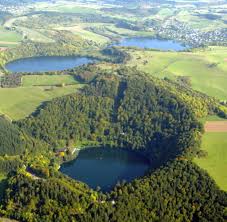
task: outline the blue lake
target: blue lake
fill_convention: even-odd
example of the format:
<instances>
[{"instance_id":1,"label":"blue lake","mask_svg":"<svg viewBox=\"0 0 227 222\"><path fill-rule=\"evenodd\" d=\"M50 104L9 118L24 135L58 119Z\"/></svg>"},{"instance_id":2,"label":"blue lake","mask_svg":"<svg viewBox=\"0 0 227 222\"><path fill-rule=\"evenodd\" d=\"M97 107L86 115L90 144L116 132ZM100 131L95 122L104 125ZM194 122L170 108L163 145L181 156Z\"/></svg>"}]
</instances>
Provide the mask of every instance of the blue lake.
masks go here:
<instances>
[{"instance_id":1,"label":"blue lake","mask_svg":"<svg viewBox=\"0 0 227 222\"><path fill-rule=\"evenodd\" d=\"M134 37L132 38L125 38L118 42L119 43L112 44L117 46L132 47L136 47L145 49L146 48L151 49L155 49L163 51L167 51L169 50L176 51L180 51L190 48L182 44L171 40L165 40L155 39L144 37Z\"/></svg>"},{"instance_id":2,"label":"blue lake","mask_svg":"<svg viewBox=\"0 0 227 222\"><path fill-rule=\"evenodd\" d=\"M116 185L118 181L122 181L124 180L128 182L132 180L137 177L142 176L146 173L150 165L148 160L143 156L135 152L120 149L102 148L91 148L80 151L77 158L71 162L63 164L60 169L61 172L69 176L74 179L81 181L87 184L92 188L95 189L99 186L103 192L109 191Z\"/></svg>"},{"instance_id":3,"label":"blue lake","mask_svg":"<svg viewBox=\"0 0 227 222\"><path fill-rule=\"evenodd\" d=\"M5 68L11 72L40 72L55 71L59 71L76 67L94 62L95 60L85 57L65 56L54 56L46 57L48 56L44 56L42 57L34 57L21 59L13 61L7 64L6 64Z\"/></svg>"}]
</instances>

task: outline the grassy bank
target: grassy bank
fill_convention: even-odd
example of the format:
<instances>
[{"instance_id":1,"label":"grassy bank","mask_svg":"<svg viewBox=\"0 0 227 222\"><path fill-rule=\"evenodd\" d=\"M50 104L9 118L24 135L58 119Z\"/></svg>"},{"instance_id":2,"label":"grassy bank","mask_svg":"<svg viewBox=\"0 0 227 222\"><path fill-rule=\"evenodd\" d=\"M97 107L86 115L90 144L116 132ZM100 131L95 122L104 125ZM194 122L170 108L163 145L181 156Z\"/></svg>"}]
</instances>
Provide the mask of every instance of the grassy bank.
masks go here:
<instances>
[{"instance_id":1,"label":"grassy bank","mask_svg":"<svg viewBox=\"0 0 227 222\"><path fill-rule=\"evenodd\" d=\"M206 170L219 186L223 190L227 191L227 179L226 175L227 163L227 132L205 132L202 139L202 145L201 149L207 152L207 156L202 158L195 158L194 161L197 165ZM220 118L215 116L210 116L205 119L200 120L204 123L207 121L222 121L224 120Z\"/></svg>"}]
</instances>

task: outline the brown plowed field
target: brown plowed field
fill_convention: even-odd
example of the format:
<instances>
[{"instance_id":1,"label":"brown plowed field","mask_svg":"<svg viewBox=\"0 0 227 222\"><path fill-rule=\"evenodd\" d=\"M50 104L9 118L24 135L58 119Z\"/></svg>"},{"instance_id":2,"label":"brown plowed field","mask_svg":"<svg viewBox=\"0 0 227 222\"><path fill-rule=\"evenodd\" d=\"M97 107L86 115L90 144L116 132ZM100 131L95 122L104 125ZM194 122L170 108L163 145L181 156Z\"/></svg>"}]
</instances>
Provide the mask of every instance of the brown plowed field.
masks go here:
<instances>
[{"instance_id":1,"label":"brown plowed field","mask_svg":"<svg viewBox=\"0 0 227 222\"><path fill-rule=\"evenodd\" d=\"M205 131L208 132L227 132L227 121L208 121L207 123L206 121L205 127Z\"/></svg>"}]
</instances>

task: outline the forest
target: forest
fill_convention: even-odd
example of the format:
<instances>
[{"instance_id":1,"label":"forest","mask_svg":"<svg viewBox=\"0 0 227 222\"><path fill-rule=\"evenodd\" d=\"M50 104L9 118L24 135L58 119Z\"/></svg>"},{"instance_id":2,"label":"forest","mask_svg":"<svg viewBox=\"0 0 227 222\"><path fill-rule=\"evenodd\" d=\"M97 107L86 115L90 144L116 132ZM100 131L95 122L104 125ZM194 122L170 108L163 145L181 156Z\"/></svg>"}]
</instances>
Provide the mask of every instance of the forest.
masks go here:
<instances>
[{"instance_id":1,"label":"forest","mask_svg":"<svg viewBox=\"0 0 227 222\"><path fill-rule=\"evenodd\" d=\"M17 122L18 126L31 136L48 143L54 147L61 146L63 141L66 143L70 140L76 141L89 140L101 143L109 146L144 150L149 155L159 164L161 160L164 162L169 159L181 154L191 147L195 149L199 147L199 132L202 128L191 112L174 94L170 94L164 88L157 86L150 80L136 76L140 74L133 70L123 70L119 69L118 74L125 73L134 77L118 77L115 75L99 75L86 87L82 89L80 94L71 95L56 99L50 102L33 116L21 121ZM195 152L193 149L189 152Z\"/></svg>"},{"instance_id":2,"label":"forest","mask_svg":"<svg viewBox=\"0 0 227 222\"><path fill-rule=\"evenodd\" d=\"M227 214L227 200L226 193L220 190L207 173L191 162L192 158L198 155L203 131L203 126L197 119L196 115L187 103L183 102L181 96L185 94L190 98L190 90L181 85L174 82L149 78L143 73L132 68L122 68L107 72L95 66L90 65L70 70L78 80L88 84L76 93L58 98L44 104L34 113L27 118L12 123L4 117L1 118L1 152L5 153L7 148L8 155L19 154L15 156L6 156L1 158L0 163L1 171L9 172L7 179L2 181L6 191L1 199L0 215L21 221L143 221L212 221L225 221ZM104 193L90 189L87 185L65 176L56 169L62 158L55 155L56 148L80 141L84 141L113 149L121 148L135 150L151 160L150 170L145 177L139 178L130 183L120 182L110 193ZM209 96L203 100L208 112L218 112L219 103L208 106ZM203 94L193 92L200 98ZM34 154L37 158L33 159Z\"/></svg>"},{"instance_id":3,"label":"forest","mask_svg":"<svg viewBox=\"0 0 227 222\"><path fill-rule=\"evenodd\" d=\"M206 128L206 121L227 121L227 107L225 87L226 79L226 47L227 43L226 14L222 6L226 7L225 1L210 1L140 0L104 0L98 1L82 0L62 1L22 0L0 0L0 158L0 221L31 222L196 222L227 222L227 195L225 183L225 169L226 157L224 149L227 143L224 132L210 135ZM141 176L135 176L133 180L117 179L111 189L105 191L99 186L95 187L84 181L62 172L61 168L78 160L82 153L90 149L94 152L99 148L103 148L107 152L124 151L145 159L147 168ZM91 58L93 63L76 67L43 72L11 72L6 68L8 63L25 58L66 56ZM159 48L132 46L120 46L121 41L126 39L148 40L182 46L182 50L168 48L164 50ZM107 163L116 173L117 169L108 159ZM100 162L106 157L100 156L95 161ZM107 180L101 172L96 175ZM136 167L136 159L129 163Z\"/></svg>"},{"instance_id":4,"label":"forest","mask_svg":"<svg viewBox=\"0 0 227 222\"><path fill-rule=\"evenodd\" d=\"M0 86L3 88L12 88L21 86L21 82L22 76L21 74L13 74L9 75L6 75L0 78Z\"/></svg>"},{"instance_id":5,"label":"forest","mask_svg":"<svg viewBox=\"0 0 227 222\"><path fill-rule=\"evenodd\" d=\"M129 184L119 184L111 193L105 194L94 192L84 185L57 173L50 172L50 175L48 179L35 180L21 172L10 177L7 183L7 193L3 203L5 208L0 211L4 215L23 221L79 221L83 222L87 221L109 221L113 222L120 221L188 221L217 221L224 222L227 218L227 200L226 193L220 191L212 179L205 172L189 161L183 160L177 160L161 168L142 179L138 179Z\"/></svg>"}]
</instances>

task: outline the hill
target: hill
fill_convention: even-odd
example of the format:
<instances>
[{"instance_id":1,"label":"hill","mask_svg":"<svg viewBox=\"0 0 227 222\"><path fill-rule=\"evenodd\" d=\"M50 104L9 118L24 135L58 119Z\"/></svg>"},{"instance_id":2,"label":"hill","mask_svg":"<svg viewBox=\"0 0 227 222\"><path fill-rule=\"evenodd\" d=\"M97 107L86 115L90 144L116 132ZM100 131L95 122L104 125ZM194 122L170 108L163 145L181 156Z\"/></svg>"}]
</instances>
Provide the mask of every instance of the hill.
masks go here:
<instances>
[{"instance_id":1,"label":"hill","mask_svg":"<svg viewBox=\"0 0 227 222\"><path fill-rule=\"evenodd\" d=\"M55 99L47 104L30 117L18 122L18 126L24 129L26 133L40 140L43 140L55 147L64 145L71 141L75 142L85 140L115 147L119 147L139 150L143 150L151 157L154 162L160 163L181 154L186 153L186 151L195 152L188 147L196 147L198 133L200 126L193 114L185 104L175 95L167 91L164 87L141 75L137 71L130 69L119 69L116 75L107 74L103 75L99 75L77 94Z\"/></svg>"},{"instance_id":2,"label":"hill","mask_svg":"<svg viewBox=\"0 0 227 222\"><path fill-rule=\"evenodd\" d=\"M9 132L22 133L35 142L45 146L39 146L35 153L30 151L18 157L14 156L9 160L4 159L0 164L0 170L6 169L12 158L16 158L18 164L11 168L7 168L10 173L2 182L3 189L7 190L4 197L0 199L2 216L22 221L109 221L156 221L224 221L226 217L227 197L225 192L220 191L216 184L206 173L191 162L192 158L198 154L203 130L202 125L197 119L195 114L188 104L183 101L181 96L192 91L170 81L148 78L145 74L133 69L125 68L109 72L103 71L97 68L93 70L89 67L77 69L77 78L88 84L77 93L52 100L27 118L13 123L4 123L10 128ZM90 189L84 184L66 177L58 171L58 166L66 157L56 156L55 148L85 141L89 144L106 146L110 149L125 148L136 151L150 159L151 163L149 171L145 176L127 184L123 182L119 184L109 193L104 194ZM209 97L203 99L209 112L217 112L218 108L208 106ZM4 143L7 144L7 137L3 135Z\"/></svg>"}]
</instances>

